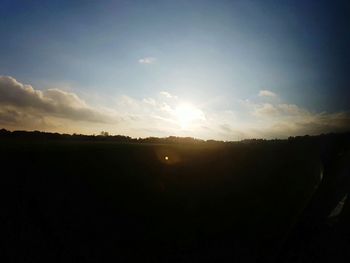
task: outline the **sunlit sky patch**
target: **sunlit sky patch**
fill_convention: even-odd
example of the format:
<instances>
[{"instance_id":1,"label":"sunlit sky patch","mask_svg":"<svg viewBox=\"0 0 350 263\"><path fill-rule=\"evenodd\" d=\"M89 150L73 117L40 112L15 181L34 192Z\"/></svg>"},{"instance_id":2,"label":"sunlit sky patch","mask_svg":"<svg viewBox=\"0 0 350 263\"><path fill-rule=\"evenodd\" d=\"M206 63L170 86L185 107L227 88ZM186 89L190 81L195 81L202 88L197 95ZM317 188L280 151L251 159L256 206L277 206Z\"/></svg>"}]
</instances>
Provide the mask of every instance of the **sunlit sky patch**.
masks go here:
<instances>
[{"instance_id":1,"label":"sunlit sky patch","mask_svg":"<svg viewBox=\"0 0 350 263\"><path fill-rule=\"evenodd\" d=\"M137 137L178 135L210 139L232 140L256 137L271 138L349 130L349 66L350 56L349 9L345 1L286 1L282 3L274 1L127 1L51 1L40 2L4 0L0 8L0 107L0 126L4 128L86 133L98 133L102 130L107 130L112 134L124 134Z\"/></svg>"}]
</instances>

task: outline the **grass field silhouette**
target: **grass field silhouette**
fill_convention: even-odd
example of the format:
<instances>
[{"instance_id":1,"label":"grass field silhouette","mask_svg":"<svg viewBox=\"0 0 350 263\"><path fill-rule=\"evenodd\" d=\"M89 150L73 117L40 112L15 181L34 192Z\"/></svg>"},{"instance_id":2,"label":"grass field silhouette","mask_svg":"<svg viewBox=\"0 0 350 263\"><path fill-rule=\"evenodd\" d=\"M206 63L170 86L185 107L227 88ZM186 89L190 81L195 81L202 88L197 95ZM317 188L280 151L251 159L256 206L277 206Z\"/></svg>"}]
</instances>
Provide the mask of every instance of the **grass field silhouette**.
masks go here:
<instances>
[{"instance_id":1,"label":"grass field silhouette","mask_svg":"<svg viewBox=\"0 0 350 263\"><path fill-rule=\"evenodd\" d=\"M144 139L140 140L119 136L74 136L33 132L8 132L2 129L0 155L2 166L2 182L4 226L6 240L2 246L5 256L17 262L99 262L108 260L154 262L271 262L277 260L286 243L290 234L319 185L322 166L322 152L338 154L349 149L349 134L337 134L297 137L286 140L249 140L238 142L227 142L203 141L186 138ZM290 262L286 255L284 261Z\"/></svg>"}]
</instances>

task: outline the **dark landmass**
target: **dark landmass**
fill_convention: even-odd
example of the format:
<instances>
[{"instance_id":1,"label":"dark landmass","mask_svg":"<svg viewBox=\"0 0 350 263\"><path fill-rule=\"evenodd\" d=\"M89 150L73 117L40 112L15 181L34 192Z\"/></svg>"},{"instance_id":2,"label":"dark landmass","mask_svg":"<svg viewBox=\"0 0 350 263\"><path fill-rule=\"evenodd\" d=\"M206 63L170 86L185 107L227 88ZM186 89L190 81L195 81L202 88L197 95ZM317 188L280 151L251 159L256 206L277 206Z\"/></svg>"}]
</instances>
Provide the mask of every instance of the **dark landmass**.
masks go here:
<instances>
[{"instance_id":1,"label":"dark landmass","mask_svg":"<svg viewBox=\"0 0 350 263\"><path fill-rule=\"evenodd\" d=\"M239 142L206 141L180 137L135 139L125 136L91 136L19 131L11 132L2 129L0 134L1 186L1 257L6 258L6 262L103 262L107 261L128 262L350 262L349 202L343 198L349 193L350 133L294 137L284 140L247 140ZM341 200L345 202L339 215L329 216Z\"/></svg>"}]
</instances>

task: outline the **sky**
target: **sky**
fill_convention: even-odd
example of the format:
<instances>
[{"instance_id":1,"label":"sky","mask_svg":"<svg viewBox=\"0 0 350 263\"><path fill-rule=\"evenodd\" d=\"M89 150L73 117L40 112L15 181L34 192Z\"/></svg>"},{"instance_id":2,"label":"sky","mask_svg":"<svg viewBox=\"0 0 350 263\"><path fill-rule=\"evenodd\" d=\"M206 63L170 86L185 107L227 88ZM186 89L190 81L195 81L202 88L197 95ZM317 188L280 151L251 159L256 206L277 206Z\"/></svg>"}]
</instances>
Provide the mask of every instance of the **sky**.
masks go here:
<instances>
[{"instance_id":1,"label":"sky","mask_svg":"<svg viewBox=\"0 0 350 263\"><path fill-rule=\"evenodd\" d=\"M350 51L350 5L344 1L183 1L30 1L2 0L0 13L0 127L12 130L36 130L69 133L98 134L102 131L138 137L190 136L203 139L236 140L248 138L285 138L289 136L335 132L350 130Z\"/></svg>"}]
</instances>

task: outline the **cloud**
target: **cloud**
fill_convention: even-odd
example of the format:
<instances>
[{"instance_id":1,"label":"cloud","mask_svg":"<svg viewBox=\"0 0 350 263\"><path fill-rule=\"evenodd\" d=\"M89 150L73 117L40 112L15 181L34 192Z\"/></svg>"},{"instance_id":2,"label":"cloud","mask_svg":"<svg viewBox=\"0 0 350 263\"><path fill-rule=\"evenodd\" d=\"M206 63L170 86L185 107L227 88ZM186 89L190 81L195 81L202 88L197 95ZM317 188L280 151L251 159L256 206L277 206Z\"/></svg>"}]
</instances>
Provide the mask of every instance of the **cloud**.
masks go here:
<instances>
[{"instance_id":1,"label":"cloud","mask_svg":"<svg viewBox=\"0 0 350 263\"><path fill-rule=\"evenodd\" d=\"M280 111L285 114L292 115L305 115L309 114L307 110L305 109L303 109L298 106L294 104L280 104L277 106L279 110Z\"/></svg>"},{"instance_id":2,"label":"cloud","mask_svg":"<svg viewBox=\"0 0 350 263\"><path fill-rule=\"evenodd\" d=\"M152 57L143 57L145 58L141 58L137 61L141 64L154 64L156 62L156 58Z\"/></svg>"},{"instance_id":3,"label":"cloud","mask_svg":"<svg viewBox=\"0 0 350 263\"><path fill-rule=\"evenodd\" d=\"M180 112L184 104L175 98L178 96L170 95L172 99L168 99L167 93L162 96L157 96L153 98L136 99L128 96L120 96L117 101L116 109L124 118L128 120L129 134L136 134L143 136L168 136L172 135L179 136L188 136L197 137L201 136L201 130L200 126L206 121L202 117L203 112L194 105L189 111L187 116ZM189 122L184 125L184 121Z\"/></svg>"},{"instance_id":4,"label":"cloud","mask_svg":"<svg viewBox=\"0 0 350 263\"><path fill-rule=\"evenodd\" d=\"M326 113L317 113L313 114L307 111L305 115L301 115L289 116L291 115L284 116L278 121L271 122L268 126L260 130L259 136L269 138L285 138L290 136L315 135L323 133L336 132L343 132L350 131L350 112Z\"/></svg>"},{"instance_id":5,"label":"cloud","mask_svg":"<svg viewBox=\"0 0 350 263\"><path fill-rule=\"evenodd\" d=\"M262 117L269 116L267 117L275 116L279 115L279 110L273 105L269 103L263 103L265 104L256 105L254 110L252 114L258 117Z\"/></svg>"},{"instance_id":6,"label":"cloud","mask_svg":"<svg viewBox=\"0 0 350 263\"><path fill-rule=\"evenodd\" d=\"M181 120L187 119L187 112L183 113L180 106L184 103L180 97L165 91L160 92L160 96L137 99L127 96L116 97L115 103L108 108L93 106L74 93L55 88L43 90L36 89L29 85L23 84L11 77L0 76L0 128L39 130L76 133L98 133L102 130L107 131L111 134L122 134L137 137L177 135L175 136L189 136L206 139L235 140L250 138L286 138L290 136L303 135L307 134L311 135L330 132L350 131L350 112L314 112L294 104L274 100L268 103L257 102L250 100L237 100L235 109L215 109L208 106L192 105L196 110L191 113L200 112L206 118L193 118L185 129L181 128Z\"/></svg>"},{"instance_id":7,"label":"cloud","mask_svg":"<svg viewBox=\"0 0 350 263\"><path fill-rule=\"evenodd\" d=\"M160 94L165 97L168 98L172 98L173 96L169 93L165 91L161 91Z\"/></svg>"},{"instance_id":8,"label":"cloud","mask_svg":"<svg viewBox=\"0 0 350 263\"><path fill-rule=\"evenodd\" d=\"M297 105L284 103L284 104L257 103L249 102L250 113L255 119L251 120L252 123L258 123L255 128L255 136L273 138L275 137L280 138L284 138L290 136L303 135L307 134L312 135L331 132L341 132L350 130L350 113L345 111L332 113L322 112L319 113L310 111Z\"/></svg>"},{"instance_id":9,"label":"cloud","mask_svg":"<svg viewBox=\"0 0 350 263\"><path fill-rule=\"evenodd\" d=\"M161 95L169 99L178 99L178 97L169 93L170 92L162 91L161 90L160 95Z\"/></svg>"},{"instance_id":10,"label":"cloud","mask_svg":"<svg viewBox=\"0 0 350 263\"><path fill-rule=\"evenodd\" d=\"M259 96L262 97L274 97L278 96L273 92L268 90L260 90L259 92Z\"/></svg>"},{"instance_id":11,"label":"cloud","mask_svg":"<svg viewBox=\"0 0 350 263\"><path fill-rule=\"evenodd\" d=\"M294 104L282 104L260 103L262 104L256 103L258 104L251 103L251 107L253 108L251 114L257 117L264 118L282 118L287 116L292 117L296 117L301 116L305 118L305 117L315 115L315 114L310 112L306 109L300 107Z\"/></svg>"},{"instance_id":12,"label":"cloud","mask_svg":"<svg viewBox=\"0 0 350 263\"><path fill-rule=\"evenodd\" d=\"M58 89L38 90L29 85L22 84L12 77L6 76L0 76L0 122L13 123L28 123L24 120L35 119L40 119L42 123L49 117L52 117L77 121L81 121L99 123L108 123L117 121L116 116L112 116L112 115L87 105L85 101L78 97L76 94Z\"/></svg>"}]
</instances>

